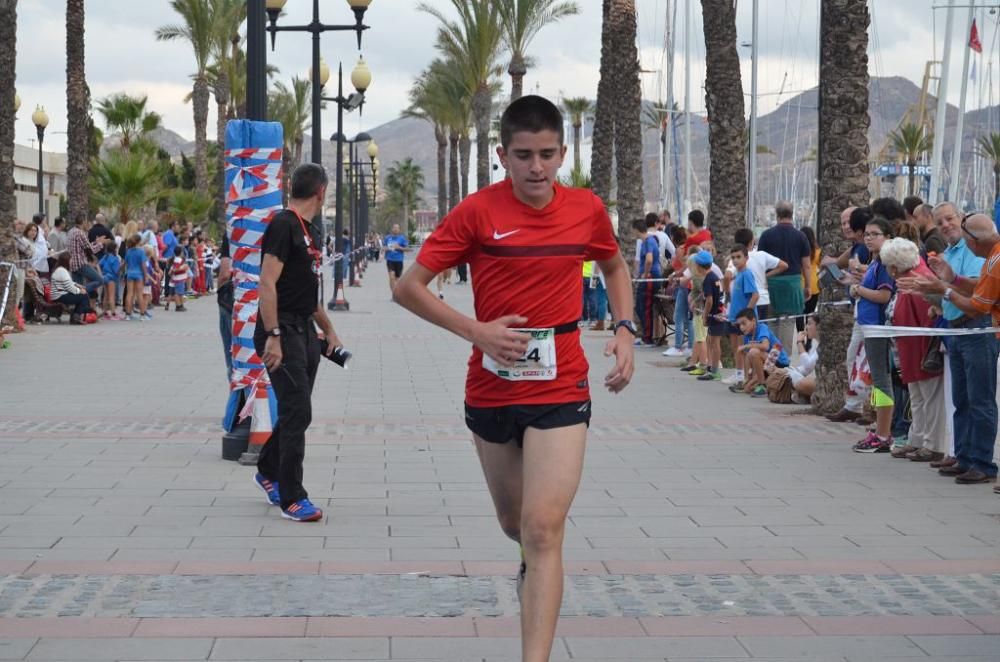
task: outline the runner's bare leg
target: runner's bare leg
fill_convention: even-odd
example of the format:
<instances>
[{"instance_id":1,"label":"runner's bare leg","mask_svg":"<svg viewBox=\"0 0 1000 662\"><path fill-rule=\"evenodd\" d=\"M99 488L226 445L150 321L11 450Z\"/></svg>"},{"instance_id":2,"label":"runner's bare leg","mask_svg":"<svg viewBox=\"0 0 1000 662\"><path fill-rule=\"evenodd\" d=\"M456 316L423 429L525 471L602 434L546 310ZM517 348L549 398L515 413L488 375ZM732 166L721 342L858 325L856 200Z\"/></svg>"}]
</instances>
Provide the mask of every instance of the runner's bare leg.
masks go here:
<instances>
[{"instance_id":1,"label":"runner's bare leg","mask_svg":"<svg viewBox=\"0 0 1000 662\"><path fill-rule=\"evenodd\" d=\"M474 441L501 528L506 535L516 542L521 543L521 510L523 483L522 477L523 455L521 448L513 441L503 444L487 442L474 434Z\"/></svg>"},{"instance_id":2,"label":"runner's bare leg","mask_svg":"<svg viewBox=\"0 0 1000 662\"><path fill-rule=\"evenodd\" d=\"M581 479L587 431L586 424L548 430L529 428L525 431L523 470L523 499L521 523L522 541L527 569L521 601L522 662L548 662L551 651L563 595L563 578L562 547L567 516Z\"/></svg>"}]
</instances>

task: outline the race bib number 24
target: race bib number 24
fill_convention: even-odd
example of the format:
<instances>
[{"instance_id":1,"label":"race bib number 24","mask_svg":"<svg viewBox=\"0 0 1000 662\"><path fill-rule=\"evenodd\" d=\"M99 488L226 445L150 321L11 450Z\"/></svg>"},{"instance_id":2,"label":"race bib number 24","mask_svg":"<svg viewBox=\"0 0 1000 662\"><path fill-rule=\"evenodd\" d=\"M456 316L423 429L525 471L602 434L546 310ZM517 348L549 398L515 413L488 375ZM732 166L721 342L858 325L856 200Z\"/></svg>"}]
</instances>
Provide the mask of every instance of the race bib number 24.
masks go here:
<instances>
[{"instance_id":1,"label":"race bib number 24","mask_svg":"<svg viewBox=\"0 0 1000 662\"><path fill-rule=\"evenodd\" d=\"M482 363L484 368L501 378L511 381L526 381L530 380L543 381L554 380L557 375L557 369L554 329L511 329L531 335L528 346L523 356L510 367L502 366L485 354Z\"/></svg>"}]
</instances>

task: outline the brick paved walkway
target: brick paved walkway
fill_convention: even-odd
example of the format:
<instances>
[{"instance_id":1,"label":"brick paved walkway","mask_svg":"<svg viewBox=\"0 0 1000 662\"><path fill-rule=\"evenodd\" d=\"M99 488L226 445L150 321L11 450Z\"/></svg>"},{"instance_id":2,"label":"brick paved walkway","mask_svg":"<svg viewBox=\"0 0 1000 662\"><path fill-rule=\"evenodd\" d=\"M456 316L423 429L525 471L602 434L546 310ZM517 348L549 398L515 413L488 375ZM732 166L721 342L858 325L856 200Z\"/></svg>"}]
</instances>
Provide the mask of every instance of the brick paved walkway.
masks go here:
<instances>
[{"instance_id":1,"label":"brick paved walkway","mask_svg":"<svg viewBox=\"0 0 1000 662\"><path fill-rule=\"evenodd\" d=\"M322 365L314 399L315 415L307 452L306 486L328 516L315 526L282 521L250 483L250 470L219 459L225 385L213 301L193 302L187 315L159 312L152 323L103 323L95 327L45 326L13 338L14 349L0 354L0 659L42 662L156 660L427 660L513 662L519 651L516 601L512 592L517 550L499 532L460 410L467 347L390 305L382 265L375 265L362 288L348 291L354 312L334 319L357 359L349 372ZM567 594L553 659L642 661L686 660L993 661L1000 659L1000 501L987 486L960 487L920 465L848 451L860 428L834 425L789 408L731 395L716 384L692 384L657 353L645 352L634 384L623 397L597 393L584 479L566 534ZM607 365L600 355L601 336L587 332L584 341L598 384ZM452 285L448 299L469 310L469 289Z\"/></svg>"}]
</instances>

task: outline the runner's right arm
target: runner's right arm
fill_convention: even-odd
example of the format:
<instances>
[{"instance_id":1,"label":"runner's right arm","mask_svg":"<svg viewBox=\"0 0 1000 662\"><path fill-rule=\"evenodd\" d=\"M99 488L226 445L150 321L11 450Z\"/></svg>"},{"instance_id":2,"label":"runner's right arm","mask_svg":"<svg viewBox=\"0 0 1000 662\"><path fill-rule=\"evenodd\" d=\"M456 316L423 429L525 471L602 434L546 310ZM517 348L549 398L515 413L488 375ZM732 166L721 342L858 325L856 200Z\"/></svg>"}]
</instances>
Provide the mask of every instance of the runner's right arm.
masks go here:
<instances>
[{"instance_id":1,"label":"runner's right arm","mask_svg":"<svg viewBox=\"0 0 1000 662\"><path fill-rule=\"evenodd\" d=\"M392 295L395 301L421 318L453 333L472 343L501 365L510 366L527 350L529 335L509 329L527 323L527 318L515 315L509 315L490 322L481 322L462 314L439 299L427 287L437 274L419 263L411 265L397 283Z\"/></svg>"}]
</instances>

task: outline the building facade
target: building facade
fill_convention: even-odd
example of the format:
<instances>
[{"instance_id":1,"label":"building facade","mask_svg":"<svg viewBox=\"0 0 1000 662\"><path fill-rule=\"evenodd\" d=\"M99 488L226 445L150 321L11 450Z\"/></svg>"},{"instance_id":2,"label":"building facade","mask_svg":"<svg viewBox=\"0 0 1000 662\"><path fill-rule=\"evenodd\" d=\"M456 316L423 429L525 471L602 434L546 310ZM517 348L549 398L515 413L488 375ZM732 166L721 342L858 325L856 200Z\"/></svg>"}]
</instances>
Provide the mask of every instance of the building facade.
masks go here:
<instances>
[{"instance_id":1,"label":"building facade","mask_svg":"<svg viewBox=\"0 0 1000 662\"><path fill-rule=\"evenodd\" d=\"M25 145L14 144L14 172L15 194L17 206L17 219L30 220L33 215L39 211L37 174L38 170L38 148ZM67 154L42 151L43 195L43 209L50 221L60 214L60 197L66 195Z\"/></svg>"}]
</instances>

